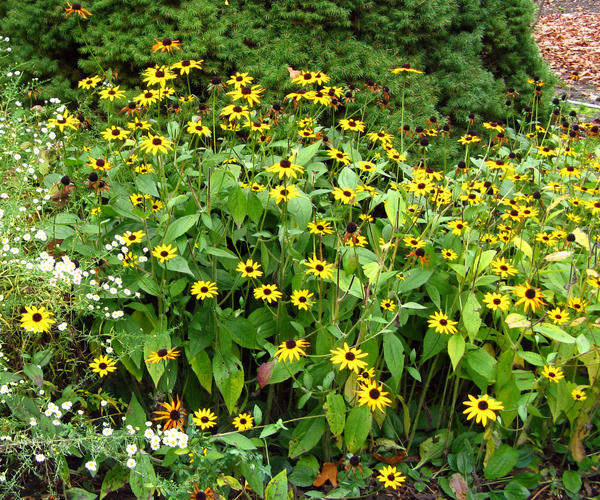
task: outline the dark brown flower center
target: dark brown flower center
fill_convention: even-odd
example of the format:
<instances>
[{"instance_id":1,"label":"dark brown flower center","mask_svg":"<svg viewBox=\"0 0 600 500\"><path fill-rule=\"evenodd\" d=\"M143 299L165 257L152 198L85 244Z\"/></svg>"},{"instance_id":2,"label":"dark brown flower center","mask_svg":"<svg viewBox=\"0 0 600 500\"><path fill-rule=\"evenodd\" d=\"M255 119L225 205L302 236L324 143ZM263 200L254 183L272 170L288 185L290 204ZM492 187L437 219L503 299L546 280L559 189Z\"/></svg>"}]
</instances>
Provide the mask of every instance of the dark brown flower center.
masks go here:
<instances>
[{"instance_id":1,"label":"dark brown flower center","mask_svg":"<svg viewBox=\"0 0 600 500\"><path fill-rule=\"evenodd\" d=\"M166 356L168 352L166 348L165 350L164 348L157 351L157 355L160 357L164 357Z\"/></svg>"},{"instance_id":2,"label":"dark brown flower center","mask_svg":"<svg viewBox=\"0 0 600 500\"><path fill-rule=\"evenodd\" d=\"M350 198L352 195L352 193L350 191L346 190L344 192L343 190L343 195L346 197Z\"/></svg>"},{"instance_id":3,"label":"dark brown flower center","mask_svg":"<svg viewBox=\"0 0 600 500\"><path fill-rule=\"evenodd\" d=\"M244 418L240 418L239 421L239 422L241 425L245 425L247 422L248 421Z\"/></svg>"},{"instance_id":4,"label":"dark brown flower center","mask_svg":"<svg viewBox=\"0 0 600 500\"><path fill-rule=\"evenodd\" d=\"M441 319L440 318L439 323L442 326L446 326L448 323L449 322L445 319Z\"/></svg>"},{"instance_id":5,"label":"dark brown flower center","mask_svg":"<svg viewBox=\"0 0 600 500\"><path fill-rule=\"evenodd\" d=\"M208 288L209 287L203 286L200 288L200 292L203 293L207 293L209 291Z\"/></svg>"},{"instance_id":6,"label":"dark brown flower center","mask_svg":"<svg viewBox=\"0 0 600 500\"><path fill-rule=\"evenodd\" d=\"M390 481L395 481L396 477L395 478L395 474L391 473L389 475L388 473L387 479Z\"/></svg>"},{"instance_id":7,"label":"dark brown flower center","mask_svg":"<svg viewBox=\"0 0 600 500\"><path fill-rule=\"evenodd\" d=\"M151 92L147 92L144 94L144 98L149 99L153 97L153 93Z\"/></svg>"},{"instance_id":8,"label":"dark brown flower center","mask_svg":"<svg viewBox=\"0 0 600 500\"><path fill-rule=\"evenodd\" d=\"M281 190L280 193L281 196L287 196L289 194L289 190L284 188L284 189Z\"/></svg>"},{"instance_id":9,"label":"dark brown flower center","mask_svg":"<svg viewBox=\"0 0 600 500\"><path fill-rule=\"evenodd\" d=\"M489 406L487 402L488 401L480 401L478 404L478 409L481 410L487 410Z\"/></svg>"},{"instance_id":10,"label":"dark brown flower center","mask_svg":"<svg viewBox=\"0 0 600 500\"><path fill-rule=\"evenodd\" d=\"M352 361L356 359L355 354L351 352L347 352L345 355L345 359L349 361Z\"/></svg>"},{"instance_id":11,"label":"dark brown flower center","mask_svg":"<svg viewBox=\"0 0 600 500\"><path fill-rule=\"evenodd\" d=\"M72 5L72 9L76 11L81 10L81 8L82 8L80 3L73 3Z\"/></svg>"},{"instance_id":12,"label":"dark brown flower center","mask_svg":"<svg viewBox=\"0 0 600 500\"><path fill-rule=\"evenodd\" d=\"M160 70L157 70L155 73L155 77L158 78L163 78L165 75L164 71Z\"/></svg>"},{"instance_id":13,"label":"dark brown flower center","mask_svg":"<svg viewBox=\"0 0 600 500\"><path fill-rule=\"evenodd\" d=\"M104 159L100 159L96 160L96 166L101 167L102 167L106 164L105 163Z\"/></svg>"},{"instance_id":14,"label":"dark brown flower center","mask_svg":"<svg viewBox=\"0 0 600 500\"><path fill-rule=\"evenodd\" d=\"M209 420L210 419L206 416L202 416L204 417L200 417L202 418L200 419L202 423L207 423Z\"/></svg>"},{"instance_id":15,"label":"dark brown flower center","mask_svg":"<svg viewBox=\"0 0 600 500\"><path fill-rule=\"evenodd\" d=\"M251 87L249 86L242 86L240 90L242 95L248 95L252 93Z\"/></svg>"},{"instance_id":16,"label":"dark brown flower center","mask_svg":"<svg viewBox=\"0 0 600 500\"><path fill-rule=\"evenodd\" d=\"M296 342L295 340L287 340L285 344L286 348L290 350L295 348L297 343Z\"/></svg>"},{"instance_id":17,"label":"dark brown flower center","mask_svg":"<svg viewBox=\"0 0 600 500\"><path fill-rule=\"evenodd\" d=\"M240 106L236 106L233 108L233 112L237 113L241 113L242 112L242 108Z\"/></svg>"},{"instance_id":18,"label":"dark brown flower center","mask_svg":"<svg viewBox=\"0 0 600 500\"><path fill-rule=\"evenodd\" d=\"M300 296L299 298L298 296L298 301L302 303L304 303L308 300L307 299L305 296Z\"/></svg>"},{"instance_id":19,"label":"dark brown flower center","mask_svg":"<svg viewBox=\"0 0 600 500\"><path fill-rule=\"evenodd\" d=\"M206 493L200 491L196 493L194 497L195 500L204 500L207 498Z\"/></svg>"},{"instance_id":20,"label":"dark brown flower center","mask_svg":"<svg viewBox=\"0 0 600 500\"><path fill-rule=\"evenodd\" d=\"M255 269L251 266L246 266L245 268L245 272L248 273L255 271L253 270Z\"/></svg>"},{"instance_id":21,"label":"dark brown flower center","mask_svg":"<svg viewBox=\"0 0 600 500\"><path fill-rule=\"evenodd\" d=\"M163 38L162 43L164 46L168 46L172 44L172 39L168 38Z\"/></svg>"},{"instance_id":22,"label":"dark brown flower center","mask_svg":"<svg viewBox=\"0 0 600 500\"><path fill-rule=\"evenodd\" d=\"M556 377L556 373L551 371L549 372L548 373L549 378L553 378Z\"/></svg>"},{"instance_id":23,"label":"dark brown flower center","mask_svg":"<svg viewBox=\"0 0 600 500\"><path fill-rule=\"evenodd\" d=\"M494 304L496 305L500 305L501 303L501 299L497 298L496 297L493 301Z\"/></svg>"},{"instance_id":24,"label":"dark brown flower center","mask_svg":"<svg viewBox=\"0 0 600 500\"><path fill-rule=\"evenodd\" d=\"M160 145L162 144L162 140L159 138L155 138L152 140L152 144L156 146Z\"/></svg>"},{"instance_id":25,"label":"dark brown flower center","mask_svg":"<svg viewBox=\"0 0 600 500\"><path fill-rule=\"evenodd\" d=\"M120 130L116 128L112 130L112 134L113 136L117 136L120 135Z\"/></svg>"},{"instance_id":26,"label":"dark brown flower center","mask_svg":"<svg viewBox=\"0 0 600 500\"><path fill-rule=\"evenodd\" d=\"M360 461L360 457L354 455L349 459L349 463L353 466L355 467L355 466L359 465Z\"/></svg>"},{"instance_id":27,"label":"dark brown flower center","mask_svg":"<svg viewBox=\"0 0 600 500\"><path fill-rule=\"evenodd\" d=\"M164 251L161 251L160 255L163 257L167 257L169 255L167 251L166 250L162 250Z\"/></svg>"},{"instance_id":28,"label":"dark brown flower center","mask_svg":"<svg viewBox=\"0 0 600 500\"><path fill-rule=\"evenodd\" d=\"M318 264L315 266L315 270L319 272L325 271L324 270L324 266L320 264Z\"/></svg>"},{"instance_id":29,"label":"dark brown flower center","mask_svg":"<svg viewBox=\"0 0 600 500\"><path fill-rule=\"evenodd\" d=\"M526 298L530 299L534 299L536 296L536 292L535 290L530 288L526 290L525 294L524 294Z\"/></svg>"},{"instance_id":30,"label":"dark brown flower center","mask_svg":"<svg viewBox=\"0 0 600 500\"><path fill-rule=\"evenodd\" d=\"M285 159L280 161L280 167L286 169L291 167L291 162L288 160Z\"/></svg>"},{"instance_id":31,"label":"dark brown flower center","mask_svg":"<svg viewBox=\"0 0 600 500\"><path fill-rule=\"evenodd\" d=\"M270 295L272 292L272 290L268 288L267 288L263 290L263 294L266 295Z\"/></svg>"},{"instance_id":32,"label":"dark brown flower center","mask_svg":"<svg viewBox=\"0 0 600 500\"><path fill-rule=\"evenodd\" d=\"M105 370L107 368L107 364L103 362L101 364L100 362L98 366L101 370Z\"/></svg>"},{"instance_id":33,"label":"dark brown flower center","mask_svg":"<svg viewBox=\"0 0 600 500\"><path fill-rule=\"evenodd\" d=\"M380 391L377 389L374 388L369 391L369 397L374 400L378 399L380 396Z\"/></svg>"},{"instance_id":34,"label":"dark brown flower center","mask_svg":"<svg viewBox=\"0 0 600 500\"><path fill-rule=\"evenodd\" d=\"M40 322L43 318L42 314L38 313L34 313L32 316L32 320L35 322Z\"/></svg>"}]
</instances>

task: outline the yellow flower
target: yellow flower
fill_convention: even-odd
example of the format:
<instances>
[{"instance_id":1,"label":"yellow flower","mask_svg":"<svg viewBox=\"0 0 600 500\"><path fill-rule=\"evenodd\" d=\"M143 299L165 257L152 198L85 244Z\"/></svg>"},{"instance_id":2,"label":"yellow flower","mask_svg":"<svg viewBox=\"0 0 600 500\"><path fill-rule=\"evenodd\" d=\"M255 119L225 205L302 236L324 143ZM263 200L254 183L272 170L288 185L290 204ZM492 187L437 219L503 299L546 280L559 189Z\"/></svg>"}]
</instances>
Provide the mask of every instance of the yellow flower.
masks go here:
<instances>
[{"instance_id":1,"label":"yellow flower","mask_svg":"<svg viewBox=\"0 0 600 500\"><path fill-rule=\"evenodd\" d=\"M170 38L166 37L161 40L155 40L155 44L152 46L152 50L154 53L159 51L163 52L168 51L171 55L174 49L181 50L181 42L178 40L174 40Z\"/></svg>"},{"instance_id":2,"label":"yellow flower","mask_svg":"<svg viewBox=\"0 0 600 500\"><path fill-rule=\"evenodd\" d=\"M202 59L196 60L188 60L186 59L173 64L169 68L178 70L180 75L185 75L189 74L191 69L201 69L203 60ZM190 101L194 99L194 96L188 96L191 98Z\"/></svg>"},{"instance_id":3,"label":"yellow flower","mask_svg":"<svg viewBox=\"0 0 600 500\"><path fill-rule=\"evenodd\" d=\"M89 365L94 373L98 373L101 378L116 370L116 362L110 357L102 355L92 361Z\"/></svg>"},{"instance_id":4,"label":"yellow flower","mask_svg":"<svg viewBox=\"0 0 600 500\"><path fill-rule=\"evenodd\" d=\"M582 390L577 389L573 389L571 393L572 398L576 401L583 401L587 399L587 397L584 391Z\"/></svg>"},{"instance_id":5,"label":"yellow flower","mask_svg":"<svg viewBox=\"0 0 600 500\"><path fill-rule=\"evenodd\" d=\"M303 350L310 346L310 343L302 339L298 340L290 339L280 344L279 347L274 356L276 358L281 362L284 362L288 360L293 361L294 359L299 360L301 356L306 356L306 352Z\"/></svg>"},{"instance_id":6,"label":"yellow flower","mask_svg":"<svg viewBox=\"0 0 600 500\"><path fill-rule=\"evenodd\" d=\"M215 414L209 409L199 409L194 412L192 421L202 430L210 429L215 426L217 418Z\"/></svg>"},{"instance_id":7,"label":"yellow flower","mask_svg":"<svg viewBox=\"0 0 600 500\"><path fill-rule=\"evenodd\" d=\"M492 261L492 268L494 273L499 275L503 278L508 278L508 277L516 275L518 271L508 262L502 257Z\"/></svg>"},{"instance_id":8,"label":"yellow flower","mask_svg":"<svg viewBox=\"0 0 600 500\"><path fill-rule=\"evenodd\" d=\"M428 324L430 328L434 328L437 333L446 334L453 334L458 331L455 325L459 323L456 321L450 320L448 316L444 313L440 312L436 312L429 316Z\"/></svg>"},{"instance_id":9,"label":"yellow flower","mask_svg":"<svg viewBox=\"0 0 600 500\"><path fill-rule=\"evenodd\" d=\"M551 382L555 382L557 383L564 378L564 374L561 368L552 366L545 365L542 374L545 377Z\"/></svg>"},{"instance_id":10,"label":"yellow flower","mask_svg":"<svg viewBox=\"0 0 600 500\"><path fill-rule=\"evenodd\" d=\"M470 401L464 401L463 404L468 407L462 413L467 415L467 420L476 419L476 423L480 423L485 427L487 423L488 419L495 421L497 417L496 416L495 411L504 409L503 405L501 402L489 397L487 393L477 398L471 395L468 395Z\"/></svg>"},{"instance_id":11,"label":"yellow flower","mask_svg":"<svg viewBox=\"0 0 600 500\"><path fill-rule=\"evenodd\" d=\"M315 295L308 290L304 289L300 290L294 290L291 296L291 301L294 306L301 310L307 310L311 307L312 303L311 298Z\"/></svg>"},{"instance_id":12,"label":"yellow flower","mask_svg":"<svg viewBox=\"0 0 600 500\"><path fill-rule=\"evenodd\" d=\"M340 201L344 204L354 204L356 195L354 191L350 188L345 188L335 187L332 192L334 196L335 200Z\"/></svg>"},{"instance_id":13,"label":"yellow flower","mask_svg":"<svg viewBox=\"0 0 600 500\"><path fill-rule=\"evenodd\" d=\"M389 299L385 299L381 301L380 306L382 309L390 311L394 311L396 307L396 303L393 300Z\"/></svg>"},{"instance_id":14,"label":"yellow flower","mask_svg":"<svg viewBox=\"0 0 600 500\"><path fill-rule=\"evenodd\" d=\"M99 91L99 95L100 99L107 100L111 101L123 99L125 96L125 91L120 89L119 85L115 86L106 88Z\"/></svg>"},{"instance_id":15,"label":"yellow flower","mask_svg":"<svg viewBox=\"0 0 600 500\"><path fill-rule=\"evenodd\" d=\"M359 398L358 402L360 406L367 405L373 411L379 410L383 411L384 408L391 405L391 400L385 396L389 393L383 391L383 384L378 385L377 381L371 381L371 383L363 386L360 390L356 391Z\"/></svg>"},{"instance_id":16,"label":"yellow flower","mask_svg":"<svg viewBox=\"0 0 600 500\"><path fill-rule=\"evenodd\" d=\"M170 244L166 245L160 244L153 249L152 254L155 257L162 263L171 259L177 256L177 249Z\"/></svg>"},{"instance_id":17,"label":"yellow flower","mask_svg":"<svg viewBox=\"0 0 600 500\"><path fill-rule=\"evenodd\" d=\"M368 356L368 353L364 353L359 348L351 347L345 342L343 348L338 348L330 350L331 355L331 363L340 365L339 369L342 370L346 368L357 373L368 366L367 362L361 359Z\"/></svg>"},{"instance_id":18,"label":"yellow flower","mask_svg":"<svg viewBox=\"0 0 600 500\"><path fill-rule=\"evenodd\" d=\"M116 126L111 126L104 130L101 134L104 139L108 141L119 140L123 140L127 138L130 132L120 127Z\"/></svg>"},{"instance_id":19,"label":"yellow flower","mask_svg":"<svg viewBox=\"0 0 600 500\"><path fill-rule=\"evenodd\" d=\"M162 153L166 153L173 149L174 142L166 139L166 138L158 135L154 135L149 132L147 137L141 144L140 149L145 152L151 152L153 156Z\"/></svg>"},{"instance_id":20,"label":"yellow flower","mask_svg":"<svg viewBox=\"0 0 600 500\"><path fill-rule=\"evenodd\" d=\"M326 221L319 220L315 222L309 222L307 226L311 234L318 234L320 235L333 234L333 230L331 227L330 223Z\"/></svg>"},{"instance_id":21,"label":"yellow flower","mask_svg":"<svg viewBox=\"0 0 600 500\"><path fill-rule=\"evenodd\" d=\"M533 310L531 311L535 312L535 310L545 304L541 290L531 287L527 281L525 285L518 285L513 288L513 293L520 299L514 304L516 305L523 304L526 312L529 306Z\"/></svg>"},{"instance_id":22,"label":"yellow flower","mask_svg":"<svg viewBox=\"0 0 600 500\"><path fill-rule=\"evenodd\" d=\"M236 430L240 431L244 431L252 428L254 424L254 419L250 414L246 413L242 413L235 418L232 423Z\"/></svg>"},{"instance_id":23,"label":"yellow flower","mask_svg":"<svg viewBox=\"0 0 600 500\"><path fill-rule=\"evenodd\" d=\"M344 152L335 148L331 148L326 152L329 157L343 164L344 165L349 165L351 162L350 158L347 153Z\"/></svg>"},{"instance_id":24,"label":"yellow flower","mask_svg":"<svg viewBox=\"0 0 600 500\"><path fill-rule=\"evenodd\" d=\"M561 325L569 321L569 312L566 310L558 307L549 311L548 312L548 317L552 320L554 324Z\"/></svg>"},{"instance_id":25,"label":"yellow flower","mask_svg":"<svg viewBox=\"0 0 600 500\"><path fill-rule=\"evenodd\" d=\"M291 184L292 185L282 185L274 187L269 193L270 197L274 198L277 205L278 204L283 201L287 202L291 199L297 198L299 196L300 192L295 185Z\"/></svg>"},{"instance_id":26,"label":"yellow flower","mask_svg":"<svg viewBox=\"0 0 600 500\"><path fill-rule=\"evenodd\" d=\"M323 279L328 279L333 277L333 268L334 264L329 264L325 261L317 259L316 255L313 255L313 257L308 259L308 261L304 264L310 268L305 272L308 274L313 274Z\"/></svg>"},{"instance_id":27,"label":"yellow flower","mask_svg":"<svg viewBox=\"0 0 600 500\"><path fill-rule=\"evenodd\" d=\"M53 312L47 311L44 306L40 307L32 306L25 306L26 312L21 315L21 327L27 331L36 333L43 332L48 332L53 324L57 322L53 319Z\"/></svg>"},{"instance_id":28,"label":"yellow flower","mask_svg":"<svg viewBox=\"0 0 600 500\"><path fill-rule=\"evenodd\" d=\"M143 73L144 76L143 81L148 85L159 85L163 89L168 81L176 78L176 75L166 66L156 66L151 68L147 68Z\"/></svg>"},{"instance_id":29,"label":"yellow flower","mask_svg":"<svg viewBox=\"0 0 600 500\"><path fill-rule=\"evenodd\" d=\"M495 292L486 293L483 300L487 307L492 310L495 311L499 309L503 311L508 310L510 306L510 302L509 298L499 293Z\"/></svg>"},{"instance_id":30,"label":"yellow flower","mask_svg":"<svg viewBox=\"0 0 600 500\"><path fill-rule=\"evenodd\" d=\"M83 79L78 82L78 88L87 89L92 89L96 87L101 80L102 79L98 76L94 75L95 76L88 77Z\"/></svg>"},{"instance_id":31,"label":"yellow flower","mask_svg":"<svg viewBox=\"0 0 600 500\"><path fill-rule=\"evenodd\" d=\"M240 261L237 266L236 269L237 272L240 272L242 277L257 278L263 275L263 272L259 269L261 266L259 263L255 262L251 259L247 259L247 262Z\"/></svg>"},{"instance_id":32,"label":"yellow flower","mask_svg":"<svg viewBox=\"0 0 600 500\"><path fill-rule=\"evenodd\" d=\"M180 353L175 346L169 349L165 348L160 349L157 351L152 351L150 355L146 359L147 362L153 364L157 364L163 361L175 359L179 357Z\"/></svg>"},{"instance_id":33,"label":"yellow flower","mask_svg":"<svg viewBox=\"0 0 600 500\"><path fill-rule=\"evenodd\" d=\"M277 285L273 284L266 284L254 289L253 294L256 299L261 299L270 304L273 302L277 302L283 295L277 288Z\"/></svg>"},{"instance_id":34,"label":"yellow flower","mask_svg":"<svg viewBox=\"0 0 600 500\"><path fill-rule=\"evenodd\" d=\"M397 489L400 486L406 481L406 477L402 473L398 472L395 466L388 465L383 467L379 472L377 479L380 482L384 483L384 487L387 488Z\"/></svg>"},{"instance_id":35,"label":"yellow flower","mask_svg":"<svg viewBox=\"0 0 600 500\"><path fill-rule=\"evenodd\" d=\"M283 159L278 162L267 168L267 172L276 173L280 179L283 177L289 178L291 177L296 178L298 174L302 174L304 170L302 166L294 163L294 154L289 159Z\"/></svg>"},{"instance_id":36,"label":"yellow flower","mask_svg":"<svg viewBox=\"0 0 600 500\"><path fill-rule=\"evenodd\" d=\"M208 298L213 298L218 294L218 290L215 282L209 281L201 281L203 280L194 282L191 288L191 295L195 295L197 300L204 300Z\"/></svg>"}]
</instances>

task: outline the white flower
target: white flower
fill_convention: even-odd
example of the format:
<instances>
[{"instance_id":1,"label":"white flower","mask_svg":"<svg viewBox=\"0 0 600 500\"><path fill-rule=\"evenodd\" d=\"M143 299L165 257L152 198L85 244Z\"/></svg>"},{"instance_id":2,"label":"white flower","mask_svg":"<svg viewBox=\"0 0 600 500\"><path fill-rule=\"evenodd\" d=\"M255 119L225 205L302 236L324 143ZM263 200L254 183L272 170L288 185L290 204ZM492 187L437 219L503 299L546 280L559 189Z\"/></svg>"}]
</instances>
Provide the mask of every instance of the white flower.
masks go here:
<instances>
[{"instance_id":1,"label":"white flower","mask_svg":"<svg viewBox=\"0 0 600 500\"><path fill-rule=\"evenodd\" d=\"M96 461L92 460L87 462L86 461L85 467L88 471L92 473L97 471L97 465Z\"/></svg>"},{"instance_id":2,"label":"white flower","mask_svg":"<svg viewBox=\"0 0 600 500\"><path fill-rule=\"evenodd\" d=\"M144 437L147 439L152 439L155 435L154 431L152 429L148 428L148 430L147 428L144 434Z\"/></svg>"},{"instance_id":3,"label":"white flower","mask_svg":"<svg viewBox=\"0 0 600 500\"><path fill-rule=\"evenodd\" d=\"M61 424L60 420L56 419L55 418L52 422L53 425L55 426L59 426Z\"/></svg>"},{"instance_id":4,"label":"white flower","mask_svg":"<svg viewBox=\"0 0 600 500\"><path fill-rule=\"evenodd\" d=\"M71 401L66 401L61 404L62 409L68 411L72 408L73 404Z\"/></svg>"},{"instance_id":5,"label":"white flower","mask_svg":"<svg viewBox=\"0 0 600 500\"><path fill-rule=\"evenodd\" d=\"M160 447L161 442L160 437L155 435L155 436L152 437L150 445L152 450L158 450Z\"/></svg>"},{"instance_id":6,"label":"white flower","mask_svg":"<svg viewBox=\"0 0 600 500\"><path fill-rule=\"evenodd\" d=\"M44 462L46 458L45 455L40 453L35 455L35 460L39 463Z\"/></svg>"},{"instance_id":7,"label":"white flower","mask_svg":"<svg viewBox=\"0 0 600 500\"><path fill-rule=\"evenodd\" d=\"M105 350L106 354L112 354L113 352L113 348L109 346L108 348L107 346Z\"/></svg>"},{"instance_id":8,"label":"white flower","mask_svg":"<svg viewBox=\"0 0 600 500\"><path fill-rule=\"evenodd\" d=\"M57 327L59 331L64 331L68 327L68 323L66 322L61 322Z\"/></svg>"},{"instance_id":9,"label":"white flower","mask_svg":"<svg viewBox=\"0 0 600 500\"><path fill-rule=\"evenodd\" d=\"M104 407L109 403L105 400L102 400L100 404L101 404L102 407Z\"/></svg>"},{"instance_id":10,"label":"white flower","mask_svg":"<svg viewBox=\"0 0 600 500\"><path fill-rule=\"evenodd\" d=\"M133 469L137 464L136 460L133 458L129 458L126 463L126 465L129 469Z\"/></svg>"},{"instance_id":11,"label":"white flower","mask_svg":"<svg viewBox=\"0 0 600 500\"><path fill-rule=\"evenodd\" d=\"M5 482L6 480L6 474L7 473L3 472L1 473L0 474L0 482Z\"/></svg>"},{"instance_id":12,"label":"white flower","mask_svg":"<svg viewBox=\"0 0 600 500\"><path fill-rule=\"evenodd\" d=\"M113 430L114 429L107 427L103 429L102 434L107 437L112 435L113 434Z\"/></svg>"},{"instance_id":13,"label":"white flower","mask_svg":"<svg viewBox=\"0 0 600 500\"><path fill-rule=\"evenodd\" d=\"M33 427L37 426L38 424L37 425L37 420L33 417L31 417L29 421L30 426Z\"/></svg>"},{"instance_id":14,"label":"white flower","mask_svg":"<svg viewBox=\"0 0 600 500\"><path fill-rule=\"evenodd\" d=\"M133 456L137 451L137 446L134 444L128 444L126 447L126 451L128 455Z\"/></svg>"}]
</instances>

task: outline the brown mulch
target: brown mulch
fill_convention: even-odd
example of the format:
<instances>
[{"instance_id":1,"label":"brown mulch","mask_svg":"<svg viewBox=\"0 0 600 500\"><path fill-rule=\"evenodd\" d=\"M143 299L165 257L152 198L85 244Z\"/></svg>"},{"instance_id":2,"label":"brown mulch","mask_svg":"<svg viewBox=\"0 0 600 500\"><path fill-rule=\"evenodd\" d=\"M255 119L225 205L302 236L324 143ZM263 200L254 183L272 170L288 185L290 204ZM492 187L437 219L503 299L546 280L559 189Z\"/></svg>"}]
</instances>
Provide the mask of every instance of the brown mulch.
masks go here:
<instances>
[{"instance_id":1,"label":"brown mulch","mask_svg":"<svg viewBox=\"0 0 600 500\"><path fill-rule=\"evenodd\" d=\"M600 30L600 0L549 0L545 2L538 2L541 14L535 28L535 36L543 56L549 63L551 67L566 83L571 90L574 98L597 104L600 100L600 38L598 34ZM572 72L576 72L580 77L578 81L568 78Z\"/></svg>"}]
</instances>

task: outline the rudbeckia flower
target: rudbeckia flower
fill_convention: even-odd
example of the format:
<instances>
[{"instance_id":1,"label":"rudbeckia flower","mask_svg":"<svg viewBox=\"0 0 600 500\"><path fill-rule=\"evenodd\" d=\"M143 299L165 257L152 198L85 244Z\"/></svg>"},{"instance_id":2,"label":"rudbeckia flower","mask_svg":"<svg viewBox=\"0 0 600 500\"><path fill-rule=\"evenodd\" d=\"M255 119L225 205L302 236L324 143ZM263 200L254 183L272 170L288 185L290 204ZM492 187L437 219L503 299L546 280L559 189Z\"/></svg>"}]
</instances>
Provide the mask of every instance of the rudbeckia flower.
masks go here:
<instances>
[{"instance_id":1,"label":"rudbeckia flower","mask_svg":"<svg viewBox=\"0 0 600 500\"><path fill-rule=\"evenodd\" d=\"M25 306L26 312L22 314L20 321L21 321L21 327L27 331L36 333L43 332L48 332L53 324L57 322L53 319L53 313L47 310L44 306L40 307L32 306Z\"/></svg>"},{"instance_id":2,"label":"rudbeckia flower","mask_svg":"<svg viewBox=\"0 0 600 500\"><path fill-rule=\"evenodd\" d=\"M564 374L561 368L547 365L545 365L542 374L545 377L551 382L557 383L564 378Z\"/></svg>"},{"instance_id":3,"label":"rudbeckia flower","mask_svg":"<svg viewBox=\"0 0 600 500\"><path fill-rule=\"evenodd\" d=\"M101 355L90 363L90 367L94 373L98 373L101 378L116 370L116 362L111 358L105 355Z\"/></svg>"},{"instance_id":4,"label":"rudbeckia flower","mask_svg":"<svg viewBox=\"0 0 600 500\"><path fill-rule=\"evenodd\" d=\"M400 472L398 472L395 466L388 465L383 467L379 472L377 479L380 482L384 483L384 487L387 488L397 489L400 486L406 481L406 477Z\"/></svg>"},{"instance_id":5,"label":"rudbeckia flower","mask_svg":"<svg viewBox=\"0 0 600 500\"><path fill-rule=\"evenodd\" d=\"M383 384L379 384L375 381L371 381L371 383L364 386L359 390L355 391L359 398L358 401L359 405L363 406L367 405L373 411L379 410L383 411L385 407L391 405L391 400L385 396L387 396L388 392L383 391Z\"/></svg>"},{"instance_id":6,"label":"rudbeckia flower","mask_svg":"<svg viewBox=\"0 0 600 500\"><path fill-rule=\"evenodd\" d=\"M438 311L433 314L429 316L428 324L430 328L434 328L437 333L444 334L453 334L458 331L455 325L459 323L456 321L450 320L448 316L444 313Z\"/></svg>"},{"instance_id":7,"label":"rudbeckia flower","mask_svg":"<svg viewBox=\"0 0 600 500\"><path fill-rule=\"evenodd\" d=\"M364 353L359 348L351 347L345 342L343 348L338 348L330 350L331 355L331 362L335 365L340 365L338 369L342 370L346 368L357 373L368 366L367 362L361 359L368 356L368 353Z\"/></svg>"},{"instance_id":8,"label":"rudbeckia flower","mask_svg":"<svg viewBox=\"0 0 600 500\"><path fill-rule=\"evenodd\" d=\"M246 413L242 413L234 419L232 423L236 430L240 431L244 431L252 428L254 424L254 419L250 414Z\"/></svg>"},{"instance_id":9,"label":"rudbeckia flower","mask_svg":"<svg viewBox=\"0 0 600 500\"><path fill-rule=\"evenodd\" d=\"M205 430L215 426L217 418L215 414L209 409L199 409L194 412L193 421L201 430Z\"/></svg>"},{"instance_id":10,"label":"rudbeckia flower","mask_svg":"<svg viewBox=\"0 0 600 500\"><path fill-rule=\"evenodd\" d=\"M312 305L311 298L315 295L308 290L304 289L300 290L294 290L290 298L293 305L300 310L308 310Z\"/></svg>"},{"instance_id":11,"label":"rudbeckia flower","mask_svg":"<svg viewBox=\"0 0 600 500\"><path fill-rule=\"evenodd\" d=\"M161 244L153 248L152 255L155 257L162 263L163 263L177 256L177 249L170 244L167 245Z\"/></svg>"},{"instance_id":12,"label":"rudbeckia flower","mask_svg":"<svg viewBox=\"0 0 600 500\"><path fill-rule=\"evenodd\" d=\"M154 156L160 153L166 153L169 151L173 150L174 142L167 139L159 135L154 135L149 132L147 137L141 144L140 149L144 152L150 152Z\"/></svg>"},{"instance_id":13,"label":"rudbeckia flower","mask_svg":"<svg viewBox=\"0 0 600 500\"><path fill-rule=\"evenodd\" d=\"M181 42L178 40L174 40L168 37L166 37L161 40L155 40L155 43L152 48L153 53L158 52L163 52L168 51L171 55L174 49L181 50Z\"/></svg>"},{"instance_id":14,"label":"rudbeckia flower","mask_svg":"<svg viewBox=\"0 0 600 500\"><path fill-rule=\"evenodd\" d=\"M462 413L467 415L467 421L475 418L476 423L480 423L485 427L487 424L488 419L495 421L497 417L495 412L504 409L503 405L501 402L489 397L487 393L477 398L471 395L468 395L469 399L468 401L464 401L463 404L468 407Z\"/></svg>"},{"instance_id":15,"label":"rudbeckia flower","mask_svg":"<svg viewBox=\"0 0 600 500\"><path fill-rule=\"evenodd\" d=\"M163 430L167 430L171 428L179 428L182 432L184 428L184 419L186 415L186 410L182 407L182 403L180 400L178 395L175 402L171 396L169 402L158 403L165 409L153 412L158 415L152 419L156 421L166 420L163 425Z\"/></svg>"},{"instance_id":16,"label":"rudbeckia flower","mask_svg":"<svg viewBox=\"0 0 600 500\"><path fill-rule=\"evenodd\" d=\"M298 340L290 339L280 344L279 347L274 356L276 358L281 362L289 361L293 361L294 359L299 360L301 356L306 356L306 352L303 350L310 346L310 343L302 339Z\"/></svg>"},{"instance_id":17,"label":"rudbeckia flower","mask_svg":"<svg viewBox=\"0 0 600 500\"><path fill-rule=\"evenodd\" d=\"M530 307L534 313L537 308L538 308L545 304L541 290L536 288L531 287L528 282L524 285L518 285L513 288L513 293L520 299L514 304L516 305L523 304L525 311Z\"/></svg>"}]
</instances>

